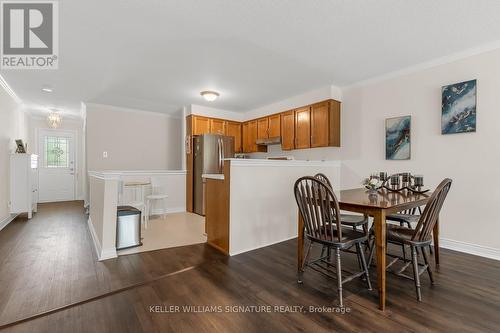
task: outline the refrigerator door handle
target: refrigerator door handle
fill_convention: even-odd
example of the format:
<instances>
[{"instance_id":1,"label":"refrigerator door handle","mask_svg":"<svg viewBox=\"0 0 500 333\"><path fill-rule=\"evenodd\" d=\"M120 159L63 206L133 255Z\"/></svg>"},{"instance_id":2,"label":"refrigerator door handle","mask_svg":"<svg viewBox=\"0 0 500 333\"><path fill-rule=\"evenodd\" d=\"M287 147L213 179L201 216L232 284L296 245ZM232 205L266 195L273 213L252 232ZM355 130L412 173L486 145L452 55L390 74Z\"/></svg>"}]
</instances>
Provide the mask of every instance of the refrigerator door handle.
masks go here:
<instances>
[{"instance_id":1,"label":"refrigerator door handle","mask_svg":"<svg viewBox=\"0 0 500 333\"><path fill-rule=\"evenodd\" d=\"M219 138L217 139L218 151L218 165L219 173L222 172L221 164L222 160L222 150L221 139Z\"/></svg>"},{"instance_id":2,"label":"refrigerator door handle","mask_svg":"<svg viewBox=\"0 0 500 333\"><path fill-rule=\"evenodd\" d=\"M221 139L221 150L222 154L221 152L222 158L221 163L221 167L223 167L224 161L223 161L225 157L225 152L224 141L221 137L220 141Z\"/></svg>"}]
</instances>

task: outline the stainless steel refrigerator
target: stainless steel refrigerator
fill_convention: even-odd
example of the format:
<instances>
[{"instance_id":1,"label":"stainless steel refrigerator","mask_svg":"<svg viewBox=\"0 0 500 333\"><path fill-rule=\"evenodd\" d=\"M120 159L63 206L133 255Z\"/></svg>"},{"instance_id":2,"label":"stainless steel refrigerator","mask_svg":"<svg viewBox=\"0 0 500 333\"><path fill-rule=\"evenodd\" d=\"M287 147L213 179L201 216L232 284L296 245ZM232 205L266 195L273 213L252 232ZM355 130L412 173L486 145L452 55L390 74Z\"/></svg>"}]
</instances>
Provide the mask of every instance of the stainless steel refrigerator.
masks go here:
<instances>
[{"instance_id":1,"label":"stainless steel refrigerator","mask_svg":"<svg viewBox=\"0 0 500 333\"><path fill-rule=\"evenodd\" d=\"M194 212L201 215L205 215L205 198L204 181L201 174L222 174L223 172L224 158L234 158L234 138L226 136L209 134L205 134L194 137L193 147L194 149L193 182L194 206Z\"/></svg>"}]
</instances>

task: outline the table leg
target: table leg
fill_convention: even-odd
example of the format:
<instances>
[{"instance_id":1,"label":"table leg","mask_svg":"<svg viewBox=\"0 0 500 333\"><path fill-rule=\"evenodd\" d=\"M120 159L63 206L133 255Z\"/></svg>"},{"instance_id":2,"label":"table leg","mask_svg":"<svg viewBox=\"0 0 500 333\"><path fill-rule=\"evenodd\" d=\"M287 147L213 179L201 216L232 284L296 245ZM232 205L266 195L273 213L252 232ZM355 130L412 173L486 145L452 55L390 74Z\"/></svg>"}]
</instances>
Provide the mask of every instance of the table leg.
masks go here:
<instances>
[{"instance_id":1,"label":"table leg","mask_svg":"<svg viewBox=\"0 0 500 333\"><path fill-rule=\"evenodd\" d=\"M374 215L375 243L376 254L377 262L377 274L379 297L379 309L383 311L385 308L386 286L386 215L385 210L382 209L377 211Z\"/></svg>"},{"instance_id":2,"label":"table leg","mask_svg":"<svg viewBox=\"0 0 500 333\"><path fill-rule=\"evenodd\" d=\"M439 242L439 218L438 218L435 225L433 229L433 235L434 247L435 265L438 266L439 266Z\"/></svg>"},{"instance_id":3,"label":"table leg","mask_svg":"<svg viewBox=\"0 0 500 333\"><path fill-rule=\"evenodd\" d=\"M304 222L300 213L299 211L298 216L298 234L297 255L297 271L299 275L300 273L304 258L303 259L304 253Z\"/></svg>"}]
</instances>

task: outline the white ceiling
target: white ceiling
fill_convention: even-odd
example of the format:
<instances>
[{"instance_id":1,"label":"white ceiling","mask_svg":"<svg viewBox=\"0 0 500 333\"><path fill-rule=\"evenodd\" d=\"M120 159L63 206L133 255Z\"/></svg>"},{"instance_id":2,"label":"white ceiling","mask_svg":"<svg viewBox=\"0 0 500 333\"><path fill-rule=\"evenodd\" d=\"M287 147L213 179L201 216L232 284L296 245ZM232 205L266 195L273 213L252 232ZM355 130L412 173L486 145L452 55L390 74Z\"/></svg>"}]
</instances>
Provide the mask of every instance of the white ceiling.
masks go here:
<instances>
[{"instance_id":1,"label":"white ceiling","mask_svg":"<svg viewBox=\"0 0 500 333\"><path fill-rule=\"evenodd\" d=\"M66 0L60 2L60 61L58 70L2 70L2 75L22 100L33 107L55 107L78 113L81 101L114 105L168 113L177 112L181 106L194 103L235 111L246 111L297 94L330 84L342 86L401 69L500 39L500 0L426 0L412 1L390 0L318 0L314 1L280 0ZM208 103L201 99L199 92L207 89L219 91L222 95L216 102ZM51 86L55 90L52 94L41 93L42 86Z\"/></svg>"}]
</instances>

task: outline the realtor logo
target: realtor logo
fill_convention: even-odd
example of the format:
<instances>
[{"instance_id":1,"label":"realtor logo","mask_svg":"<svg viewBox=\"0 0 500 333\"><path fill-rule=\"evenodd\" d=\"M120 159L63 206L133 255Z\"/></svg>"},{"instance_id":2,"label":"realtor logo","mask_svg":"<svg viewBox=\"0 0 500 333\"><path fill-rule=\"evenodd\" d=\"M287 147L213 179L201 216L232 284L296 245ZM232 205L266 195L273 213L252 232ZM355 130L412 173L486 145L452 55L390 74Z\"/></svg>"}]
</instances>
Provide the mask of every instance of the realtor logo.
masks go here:
<instances>
[{"instance_id":1,"label":"realtor logo","mask_svg":"<svg viewBox=\"0 0 500 333\"><path fill-rule=\"evenodd\" d=\"M2 31L1 36L1 69L57 69L58 65L58 3L55 1L1 1L1 15L0 13Z\"/></svg>"}]
</instances>

